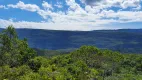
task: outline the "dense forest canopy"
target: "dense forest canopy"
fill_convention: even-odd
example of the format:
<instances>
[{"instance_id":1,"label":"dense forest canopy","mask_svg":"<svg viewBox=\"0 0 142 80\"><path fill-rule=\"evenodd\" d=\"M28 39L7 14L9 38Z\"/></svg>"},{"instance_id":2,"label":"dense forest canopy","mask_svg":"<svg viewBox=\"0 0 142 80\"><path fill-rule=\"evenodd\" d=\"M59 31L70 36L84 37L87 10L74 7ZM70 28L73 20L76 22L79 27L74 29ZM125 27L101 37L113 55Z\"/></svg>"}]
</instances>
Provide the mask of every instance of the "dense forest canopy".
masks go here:
<instances>
[{"instance_id":1,"label":"dense forest canopy","mask_svg":"<svg viewBox=\"0 0 142 80\"><path fill-rule=\"evenodd\" d=\"M19 39L17 35L18 35L13 27L14 26L8 26L7 29L3 30L0 34L0 80L141 80L142 78L142 55L140 54L122 54L118 52L114 52L109 50L102 50L96 47L92 46L83 46L78 49L67 54L59 54L55 52L56 55L52 56L45 55L47 54L51 54L50 51L46 53L41 55L28 46L27 39L23 39L23 40Z\"/></svg>"}]
</instances>

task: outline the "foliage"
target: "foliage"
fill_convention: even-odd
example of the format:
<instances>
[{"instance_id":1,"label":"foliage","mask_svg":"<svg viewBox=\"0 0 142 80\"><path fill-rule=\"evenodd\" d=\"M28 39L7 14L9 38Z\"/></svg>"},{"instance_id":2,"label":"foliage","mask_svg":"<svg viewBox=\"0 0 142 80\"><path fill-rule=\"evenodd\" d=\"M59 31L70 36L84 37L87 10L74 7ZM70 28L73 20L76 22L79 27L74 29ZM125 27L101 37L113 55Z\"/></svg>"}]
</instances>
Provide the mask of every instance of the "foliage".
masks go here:
<instances>
[{"instance_id":1,"label":"foliage","mask_svg":"<svg viewBox=\"0 0 142 80\"><path fill-rule=\"evenodd\" d=\"M1 56L0 60L0 64L1 66L5 65L9 65L11 67L15 67L23 64L29 61L29 59L33 58L35 55L35 51L33 49L29 48L27 43L26 39L22 40L19 40L16 32L14 28L12 27L14 26L8 26L7 29L4 30L0 35L0 46L1 44L0 49L0 58Z\"/></svg>"},{"instance_id":2,"label":"foliage","mask_svg":"<svg viewBox=\"0 0 142 80\"><path fill-rule=\"evenodd\" d=\"M93 46L83 46L80 48L68 54L57 55L51 56L37 56L35 51L28 46L27 41L26 39L22 40L18 39L15 29L11 26L10 26L0 34L0 80L141 80L142 78L142 55L140 54L122 54L118 52L114 52L109 50L102 50L97 48ZM52 54L49 52L45 54Z\"/></svg>"}]
</instances>

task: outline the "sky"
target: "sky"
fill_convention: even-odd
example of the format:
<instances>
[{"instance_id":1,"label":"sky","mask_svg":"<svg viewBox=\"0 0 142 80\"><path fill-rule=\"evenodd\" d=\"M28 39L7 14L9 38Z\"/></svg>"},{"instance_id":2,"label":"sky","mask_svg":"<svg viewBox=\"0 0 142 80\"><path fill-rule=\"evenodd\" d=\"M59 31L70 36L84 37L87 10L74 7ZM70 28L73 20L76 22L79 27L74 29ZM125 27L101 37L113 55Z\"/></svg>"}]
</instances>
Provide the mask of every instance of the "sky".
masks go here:
<instances>
[{"instance_id":1,"label":"sky","mask_svg":"<svg viewBox=\"0 0 142 80\"><path fill-rule=\"evenodd\" d=\"M69 30L88 31L92 30L109 29L137 29L142 28L142 0L0 0L0 28L5 28L9 25L13 25L16 28L26 28L41 29L60 30Z\"/></svg>"}]
</instances>

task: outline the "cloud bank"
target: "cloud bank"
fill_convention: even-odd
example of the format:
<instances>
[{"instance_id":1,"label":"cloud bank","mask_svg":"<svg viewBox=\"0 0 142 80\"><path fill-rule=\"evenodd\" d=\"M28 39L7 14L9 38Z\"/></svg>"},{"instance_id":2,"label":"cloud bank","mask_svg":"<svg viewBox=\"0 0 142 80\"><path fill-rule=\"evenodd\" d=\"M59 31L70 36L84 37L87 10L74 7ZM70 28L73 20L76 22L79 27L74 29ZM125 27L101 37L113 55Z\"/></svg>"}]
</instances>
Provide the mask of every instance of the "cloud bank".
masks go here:
<instances>
[{"instance_id":1,"label":"cloud bank","mask_svg":"<svg viewBox=\"0 0 142 80\"><path fill-rule=\"evenodd\" d=\"M108 27L105 25L116 23L123 23L138 22L142 22L141 0L81 0L79 1L83 3L81 4L78 3L74 0L65 0L66 6L60 4L62 4L63 3L58 0L57 4L49 4L49 2L44 1L41 3L42 7L37 6L39 5L33 4L25 4L24 2L20 1L19 2L15 4L1 5L0 8L5 8L10 9L12 8L24 10L32 12L35 12L42 17L45 21L38 22L34 22L20 21L16 22L8 20L0 19L0 25L2 26L6 26L10 24L13 24L15 27L20 28L40 28L45 29L64 30L85 30L104 29L117 29L120 27ZM63 11L59 9L63 9L64 7L68 7L68 9ZM56 8L58 11L53 10ZM84 7L82 6L83 4L84 6ZM117 9L112 9L115 8Z\"/></svg>"}]
</instances>

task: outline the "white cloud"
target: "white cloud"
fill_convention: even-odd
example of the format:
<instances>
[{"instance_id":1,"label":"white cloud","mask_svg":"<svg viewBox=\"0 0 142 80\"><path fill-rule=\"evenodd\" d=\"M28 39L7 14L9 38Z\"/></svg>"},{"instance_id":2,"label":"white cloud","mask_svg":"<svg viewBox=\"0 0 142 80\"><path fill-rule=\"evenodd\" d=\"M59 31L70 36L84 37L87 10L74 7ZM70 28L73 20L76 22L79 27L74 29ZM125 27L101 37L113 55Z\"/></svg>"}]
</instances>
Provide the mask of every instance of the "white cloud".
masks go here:
<instances>
[{"instance_id":1,"label":"white cloud","mask_svg":"<svg viewBox=\"0 0 142 80\"><path fill-rule=\"evenodd\" d=\"M124 22L125 23L134 21L135 23L137 21L142 22L142 11L122 11L114 12L113 10L109 10L109 11L104 10L100 13L103 14L104 14L103 17L108 18L115 19L113 18L118 18L119 21L117 22Z\"/></svg>"},{"instance_id":2,"label":"white cloud","mask_svg":"<svg viewBox=\"0 0 142 80\"><path fill-rule=\"evenodd\" d=\"M7 9L5 5L0 5L0 8Z\"/></svg>"},{"instance_id":3,"label":"white cloud","mask_svg":"<svg viewBox=\"0 0 142 80\"><path fill-rule=\"evenodd\" d=\"M24 21L12 22L14 21L0 19L0 26L3 26L0 28L4 28L8 26L8 25L12 25L16 28L31 28L36 29L34 28L38 29L42 29L57 30L80 30L85 31L92 30L92 27L84 26L80 25L82 24L77 23L73 24L76 26L72 26L72 24L64 23L55 23L57 24L52 23L40 22L30 22ZM102 27L96 27L96 29L100 29ZM77 26L79 27L76 27Z\"/></svg>"},{"instance_id":4,"label":"white cloud","mask_svg":"<svg viewBox=\"0 0 142 80\"><path fill-rule=\"evenodd\" d=\"M57 2L57 4L53 5L58 8L63 8L63 4L61 2Z\"/></svg>"},{"instance_id":5,"label":"white cloud","mask_svg":"<svg viewBox=\"0 0 142 80\"><path fill-rule=\"evenodd\" d=\"M135 10L140 10L141 9L141 5L138 6L132 9Z\"/></svg>"},{"instance_id":6,"label":"white cloud","mask_svg":"<svg viewBox=\"0 0 142 80\"><path fill-rule=\"evenodd\" d=\"M40 9L37 5L33 4L25 4L24 2L20 1L15 5L11 4L7 5L9 9L10 8L18 8L24 10L30 11L34 12L40 10Z\"/></svg>"},{"instance_id":7,"label":"white cloud","mask_svg":"<svg viewBox=\"0 0 142 80\"><path fill-rule=\"evenodd\" d=\"M5 6L4 5L0 5L0 8L4 8Z\"/></svg>"},{"instance_id":8,"label":"white cloud","mask_svg":"<svg viewBox=\"0 0 142 80\"><path fill-rule=\"evenodd\" d=\"M140 0L107 0L103 1L103 0L96 2L98 3L94 3L86 2L87 1L94 1L92 0L84 0L85 6L85 8L81 7L75 0L66 0L66 6L67 4L69 8L68 9L66 12L62 11L54 12L54 10L55 6L59 8L60 8L61 4L61 3L54 5L53 6L47 2L43 1L42 4L43 9L39 8L37 5L33 4L26 4L23 2L19 1L16 5L10 4L7 6L10 8L18 8L24 10L33 11L31 12L36 12L46 21L40 22L34 22L20 21L16 22L8 20L5 20L1 19L0 21L0 25L6 26L10 24L12 24L18 28L19 28L19 25L22 28L26 27L27 28L40 28L45 29L64 30L85 30L104 29L108 29L113 27L107 27L104 25L115 23L121 23L138 22L142 22L142 14ZM112 7L116 7L121 8L118 10L114 10L110 8ZM129 8L132 10L127 10L127 8ZM116 30L119 27L115 27ZM48 22L44 22L47 21L48 19ZM7 25L4 25L5 24Z\"/></svg>"},{"instance_id":9,"label":"white cloud","mask_svg":"<svg viewBox=\"0 0 142 80\"><path fill-rule=\"evenodd\" d=\"M140 4L140 0L124 0L124 2L123 2L121 7L124 9L128 8L129 7L138 7Z\"/></svg>"},{"instance_id":10,"label":"white cloud","mask_svg":"<svg viewBox=\"0 0 142 80\"><path fill-rule=\"evenodd\" d=\"M140 4L141 0L80 0L87 5L93 6L97 7L95 6L99 7L98 6L102 8L108 8L113 6L114 7L119 7L125 9L129 7L136 7L140 6Z\"/></svg>"},{"instance_id":11,"label":"white cloud","mask_svg":"<svg viewBox=\"0 0 142 80\"><path fill-rule=\"evenodd\" d=\"M53 9L51 4L50 4L47 2L43 1L42 6L46 9Z\"/></svg>"}]
</instances>

